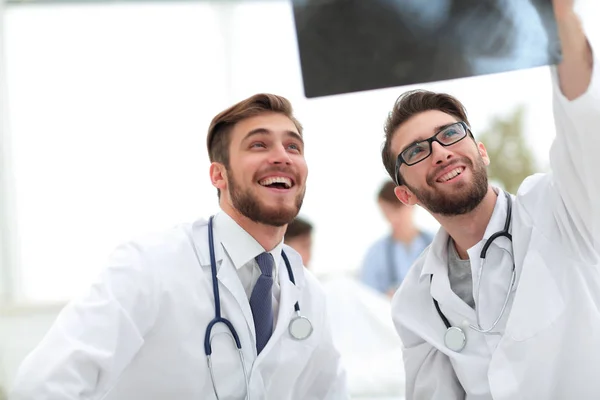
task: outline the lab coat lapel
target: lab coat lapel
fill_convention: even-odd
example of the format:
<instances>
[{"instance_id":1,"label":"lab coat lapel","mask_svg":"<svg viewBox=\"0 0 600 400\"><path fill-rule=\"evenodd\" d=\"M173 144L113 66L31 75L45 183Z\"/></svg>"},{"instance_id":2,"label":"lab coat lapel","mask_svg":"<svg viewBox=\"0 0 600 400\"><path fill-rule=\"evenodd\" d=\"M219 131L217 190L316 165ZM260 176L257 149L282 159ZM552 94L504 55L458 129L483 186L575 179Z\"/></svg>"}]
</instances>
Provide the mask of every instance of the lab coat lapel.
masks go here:
<instances>
[{"instance_id":1,"label":"lab coat lapel","mask_svg":"<svg viewBox=\"0 0 600 400\"><path fill-rule=\"evenodd\" d=\"M253 318L251 310L247 296L236 270L227 257L223 257L222 262L218 270L217 277L222 286L232 295L238 304L241 310L249 330L252 334L251 335L254 347L256 347L256 337ZM219 246L222 253L223 251L220 245Z\"/></svg>"},{"instance_id":2,"label":"lab coat lapel","mask_svg":"<svg viewBox=\"0 0 600 400\"><path fill-rule=\"evenodd\" d=\"M431 296L438 301L442 312L447 313L445 310L449 310L460 315L465 318L471 320L475 317L474 310L457 296L451 289L447 273L445 274L441 273L433 274L433 278L431 284ZM450 320L452 319L450 315L445 316Z\"/></svg>"},{"instance_id":3,"label":"lab coat lapel","mask_svg":"<svg viewBox=\"0 0 600 400\"><path fill-rule=\"evenodd\" d=\"M448 274L447 242L449 238L447 232L439 232L431 246L431 251L428 253L423 267L421 279L431 279L431 285L430 292L432 297L437 300L443 313L448 315L448 311L459 314L464 318L471 319L475 317L474 310L457 296L451 289ZM452 314L446 316L450 321L452 318Z\"/></svg>"},{"instance_id":4,"label":"lab coat lapel","mask_svg":"<svg viewBox=\"0 0 600 400\"><path fill-rule=\"evenodd\" d=\"M223 314L227 304L233 304L230 300L224 303L224 299L231 295L235 300L241 311L249 330L253 348L256 348L256 338L253 318L248 299L235 267L225 253L225 250L222 243L217 236L215 231L214 243L215 257L217 264L217 279L220 284L219 288L221 300L222 316L230 320L235 327L241 328L241 321L236 322L240 313L234 312L227 315ZM199 220L193 224L191 233L193 238L192 245L201 265L206 269L208 278L212 287L211 263L210 258L208 228L208 221L204 220ZM205 245L204 251L199 251L204 243ZM242 334L239 330L237 334Z\"/></svg>"}]
</instances>

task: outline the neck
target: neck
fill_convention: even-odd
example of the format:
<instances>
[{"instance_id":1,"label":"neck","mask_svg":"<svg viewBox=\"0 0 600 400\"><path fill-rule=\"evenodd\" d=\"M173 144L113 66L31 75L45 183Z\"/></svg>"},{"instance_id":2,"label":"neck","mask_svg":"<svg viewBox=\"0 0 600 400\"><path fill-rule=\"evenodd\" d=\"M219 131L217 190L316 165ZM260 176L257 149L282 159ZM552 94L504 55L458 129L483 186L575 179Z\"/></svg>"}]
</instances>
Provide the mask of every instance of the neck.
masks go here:
<instances>
[{"instance_id":1,"label":"neck","mask_svg":"<svg viewBox=\"0 0 600 400\"><path fill-rule=\"evenodd\" d=\"M243 229L249 234L267 251L273 250L283 239L285 233L286 225L278 227L264 224L253 221L242 214L239 211L228 204L221 204L221 209L228 215Z\"/></svg>"},{"instance_id":2,"label":"neck","mask_svg":"<svg viewBox=\"0 0 600 400\"><path fill-rule=\"evenodd\" d=\"M440 224L448 233L453 240L458 253L461 259L468 259L468 255L467 250L479 242L483 237L492 215L497 199L497 195L490 185L486 194L481 202L477 207L467 214L456 216L449 216L433 215Z\"/></svg>"},{"instance_id":3,"label":"neck","mask_svg":"<svg viewBox=\"0 0 600 400\"><path fill-rule=\"evenodd\" d=\"M408 227L404 226L400 228L393 227L392 237L395 241L405 243L410 243L420 234L417 228L413 226Z\"/></svg>"}]
</instances>

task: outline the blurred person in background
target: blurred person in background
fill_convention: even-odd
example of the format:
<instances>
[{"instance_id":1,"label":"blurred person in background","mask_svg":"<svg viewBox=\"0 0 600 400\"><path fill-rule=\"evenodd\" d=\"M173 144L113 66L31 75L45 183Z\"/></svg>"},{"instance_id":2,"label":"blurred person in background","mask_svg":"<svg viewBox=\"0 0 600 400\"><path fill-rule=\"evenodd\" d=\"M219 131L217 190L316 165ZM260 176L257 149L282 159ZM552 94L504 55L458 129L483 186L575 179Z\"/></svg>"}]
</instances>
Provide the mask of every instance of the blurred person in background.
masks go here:
<instances>
[{"instance_id":1,"label":"blurred person in background","mask_svg":"<svg viewBox=\"0 0 600 400\"><path fill-rule=\"evenodd\" d=\"M378 203L381 210L391 228L391 233L381 238L370 247L367 252L360 270L360 278L363 283L378 291L391 297L403 281L413 263L427 246L432 242L433 235L419 229L414 223L412 207L408 207L399 201L394 192L395 183L387 180L382 186L378 194Z\"/></svg>"},{"instance_id":2,"label":"blurred person in background","mask_svg":"<svg viewBox=\"0 0 600 400\"><path fill-rule=\"evenodd\" d=\"M404 391L404 386L401 343L395 332L390 316L391 310L390 302L350 275L331 274L322 270L317 276L326 294L326 307L330 322L334 345L340 353L342 362L347 372L349 393L353 399L370 399L374 398L399 399ZM313 243L314 225L304 218L296 217L287 227L284 242L302 255L306 268L310 262Z\"/></svg>"},{"instance_id":3,"label":"blurred person in background","mask_svg":"<svg viewBox=\"0 0 600 400\"><path fill-rule=\"evenodd\" d=\"M288 245L298 252L302 258L304 266L308 268L310 264L312 249L312 237L313 227L311 223L300 217L296 217L287 227L284 237L284 243Z\"/></svg>"}]
</instances>

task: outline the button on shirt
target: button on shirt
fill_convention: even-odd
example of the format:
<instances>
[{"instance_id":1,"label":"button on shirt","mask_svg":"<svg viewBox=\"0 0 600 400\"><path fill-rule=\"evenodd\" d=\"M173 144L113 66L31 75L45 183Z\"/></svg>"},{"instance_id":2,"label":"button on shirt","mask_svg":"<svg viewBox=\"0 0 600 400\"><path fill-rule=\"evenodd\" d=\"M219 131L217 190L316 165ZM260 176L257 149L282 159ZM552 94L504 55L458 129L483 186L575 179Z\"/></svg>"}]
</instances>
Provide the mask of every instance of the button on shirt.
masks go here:
<instances>
[{"instance_id":1,"label":"button on shirt","mask_svg":"<svg viewBox=\"0 0 600 400\"><path fill-rule=\"evenodd\" d=\"M214 219L214 223L215 235L221 243L227 255L236 269L240 280L247 296L248 301L261 272L255 257L266 251L254 238L234 221L229 215L224 212L219 212ZM283 239L273 250L269 251L275 261L273 275L273 289L272 287L273 300L274 328L277 322L280 290L279 277L279 267L284 261L281 255L283 247Z\"/></svg>"}]
</instances>

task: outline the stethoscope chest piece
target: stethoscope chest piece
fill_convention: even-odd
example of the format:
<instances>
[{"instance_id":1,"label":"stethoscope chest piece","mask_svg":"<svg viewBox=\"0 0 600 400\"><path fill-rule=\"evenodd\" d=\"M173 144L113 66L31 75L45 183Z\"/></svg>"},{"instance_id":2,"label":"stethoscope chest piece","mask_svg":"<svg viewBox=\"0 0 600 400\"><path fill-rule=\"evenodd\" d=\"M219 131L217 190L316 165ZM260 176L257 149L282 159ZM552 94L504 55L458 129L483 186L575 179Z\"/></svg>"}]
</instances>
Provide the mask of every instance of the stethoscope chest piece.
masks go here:
<instances>
[{"instance_id":1,"label":"stethoscope chest piece","mask_svg":"<svg viewBox=\"0 0 600 400\"><path fill-rule=\"evenodd\" d=\"M444 341L447 348L453 351L458 352L462 351L466 344L466 334L461 328L452 326L446 330L444 337Z\"/></svg>"},{"instance_id":2,"label":"stethoscope chest piece","mask_svg":"<svg viewBox=\"0 0 600 400\"><path fill-rule=\"evenodd\" d=\"M288 328L291 337L297 340L304 340L310 337L313 331L313 327L309 319L301 315L298 311L290 322Z\"/></svg>"}]
</instances>

